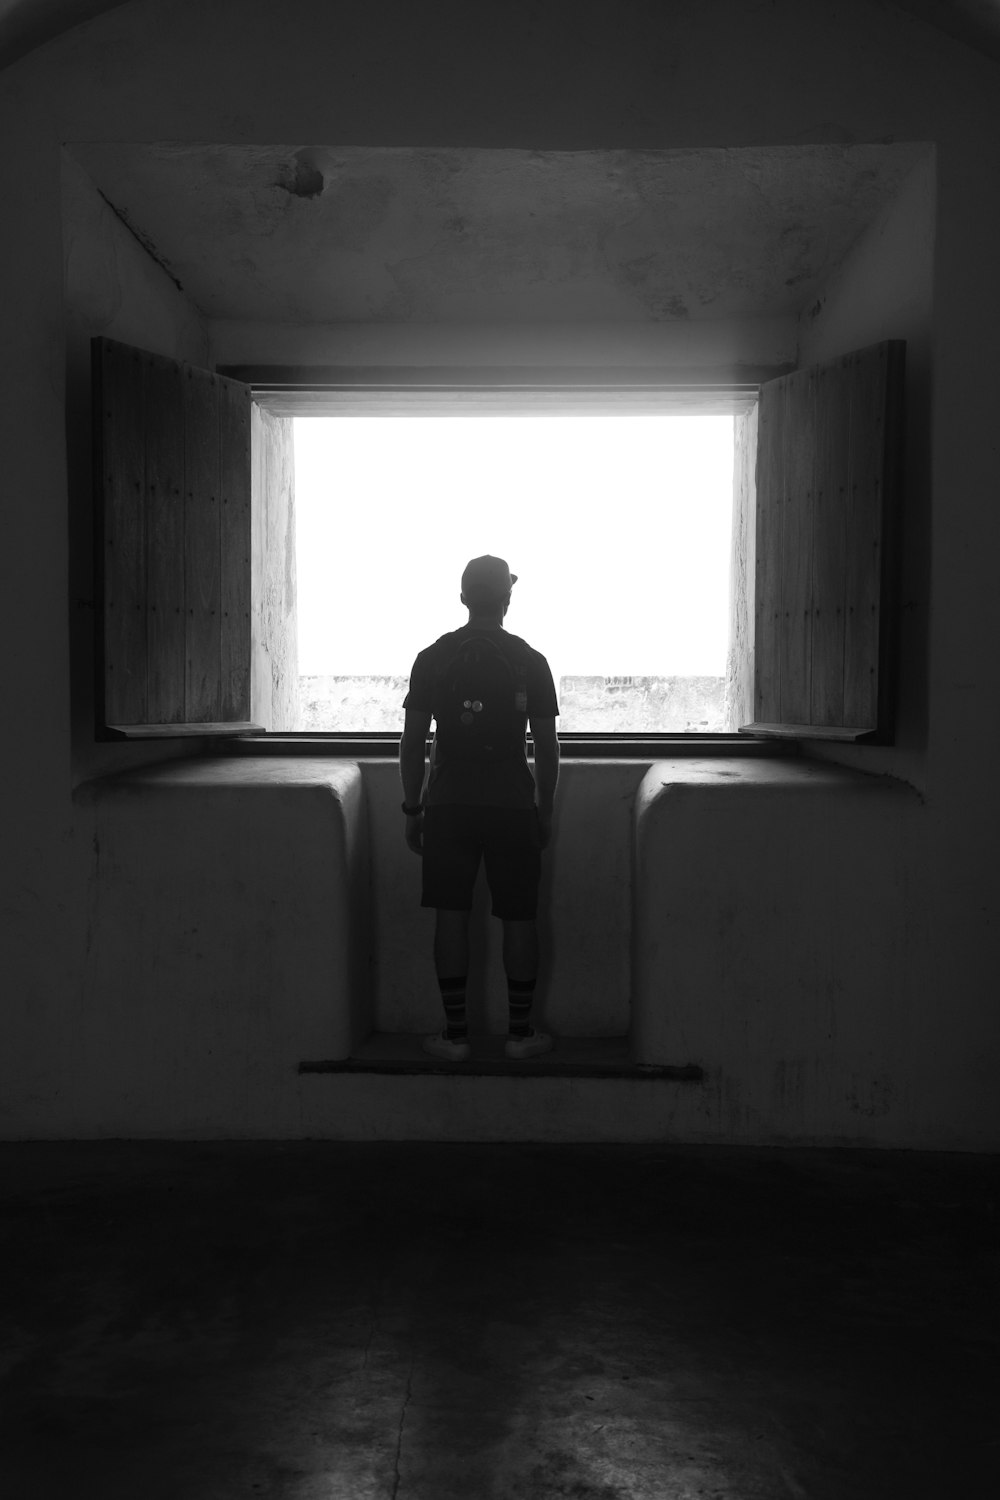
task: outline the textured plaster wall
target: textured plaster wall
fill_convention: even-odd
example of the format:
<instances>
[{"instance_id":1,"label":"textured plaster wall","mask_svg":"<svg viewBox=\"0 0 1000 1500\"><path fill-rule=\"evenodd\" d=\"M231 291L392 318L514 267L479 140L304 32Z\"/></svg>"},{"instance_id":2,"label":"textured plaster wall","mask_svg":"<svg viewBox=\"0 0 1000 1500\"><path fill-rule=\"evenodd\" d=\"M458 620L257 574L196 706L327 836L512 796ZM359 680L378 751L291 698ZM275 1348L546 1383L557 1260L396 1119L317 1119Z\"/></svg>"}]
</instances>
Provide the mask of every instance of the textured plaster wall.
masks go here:
<instances>
[{"instance_id":1,"label":"textured plaster wall","mask_svg":"<svg viewBox=\"0 0 1000 1500\"><path fill-rule=\"evenodd\" d=\"M58 1094L40 1107L36 1095L21 1104L29 1134L243 1135L296 1133L299 1062L304 1058L342 1058L368 1029L364 905L367 876L361 772L349 761L207 758L132 772L84 784L74 801L78 820L88 830L87 919L78 1003L64 1023L74 1065Z\"/></svg>"},{"instance_id":2,"label":"textured plaster wall","mask_svg":"<svg viewBox=\"0 0 1000 1500\"><path fill-rule=\"evenodd\" d=\"M791 314L815 295L884 200L892 196L919 148L910 143L816 144L781 147L648 151L329 146L79 142L72 148L108 198L127 214L202 308L217 318L282 322L422 324L715 321Z\"/></svg>"},{"instance_id":3,"label":"textured plaster wall","mask_svg":"<svg viewBox=\"0 0 1000 1500\"><path fill-rule=\"evenodd\" d=\"M995 568L1000 549L1000 509L995 505L1000 381L991 331L1000 325L1000 114L997 66L891 7L852 0L682 0L669 6L555 0L547 6L381 3L348 12L309 0L289 0L279 9L261 0L145 0L121 6L18 62L0 76L0 196L8 215L0 247L0 313L6 355L0 377L0 434L4 455L5 775L0 783L4 852L0 891L5 953L5 1044L0 1068L1 1130L15 1134L56 1107L75 1075L74 1027L84 1026L98 1059L126 993L112 973L106 991L83 996L92 829L71 799L73 767L71 528L67 521L80 455L67 452L67 308L62 180L63 142L93 140L495 145L563 149L721 146L888 139L933 142L937 151L932 322L929 330L927 399L917 416L930 455L927 507L909 517L910 545L929 559L930 595L923 630L914 629L904 670L926 683L926 733L912 726L899 750L860 749L856 763L876 772L894 766L925 790L926 835L907 861L904 900L925 916L928 963L910 975L898 1024L907 1028L905 1121L914 1137L948 1106L971 1127L946 1143L979 1147L994 1126L987 1105L1000 1056L1000 1016L995 1001L999 789L982 763L1000 729L995 642ZM343 1120L348 1098L379 1098L388 1130L426 1132L419 1091L351 1082L327 1117ZM832 339L869 331L857 292L827 324ZM448 1117L452 1131L480 1118L499 1091L486 1087ZM290 347L290 333L256 331L256 358ZM875 336L908 337L909 312L897 304ZM529 1101L511 1131L545 1128ZM684 1126L662 1114L654 1127L668 1135ZM775 856L755 850L762 882Z\"/></svg>"},{"instance_id":4,"label":"textured plaster wall","mask_svg":"<svg viewBox=\"0 0 1000 1500\"><path fill-rule=\"evenodd\" d=\"M755 762L721 759L658 762L650 767L636 801L636 883L632 1037L637 1056L650 1064L682 1058L705 1068L704 1085L678 1095L676 1125L700 1139L753 1141L762 1138L911 1146L977 1144L991 1150L1000 1138L1000 1115L984 1068L969 1072L959 1096L945 1070L913 1087L913 1059L921 1050L920 1025L911 1008L929 953L926 895L911 879L925 852L927 805L905 782L797 759Z\"/></svg>"}]
</instances>

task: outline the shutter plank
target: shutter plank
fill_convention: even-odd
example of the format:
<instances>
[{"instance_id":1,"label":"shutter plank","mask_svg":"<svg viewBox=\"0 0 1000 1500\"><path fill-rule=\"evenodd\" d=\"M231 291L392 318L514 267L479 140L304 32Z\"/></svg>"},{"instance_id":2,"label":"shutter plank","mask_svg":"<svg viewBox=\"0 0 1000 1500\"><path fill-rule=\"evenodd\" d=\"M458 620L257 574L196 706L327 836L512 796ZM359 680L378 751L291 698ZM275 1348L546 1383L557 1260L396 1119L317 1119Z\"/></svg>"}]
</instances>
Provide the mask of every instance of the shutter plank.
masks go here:
<instances>
[{"instance_id":1,"label":"shutter plank","mask_svg":"<svg viewBox=\"0 0 1000 1500\"><path fill-rule=\"evenodd\" d=\"M844 666L846 586L846 509L850 448L850 361L844 360L818 368L816 390L816 479L814 513L813 564L812 682L810 724L831 727L844 725Z\"/></svg>"},{"instance_id":2,"label":"shutter plank","mask_svg":"<svg viewBox=\"0 0 1000 1500\"><path fill-rule=\"evenodd\" d=\"M779 649L780 721L790 723L809 722L811 690L812 558L815 431L815 377L811 371L786 380L782 446L784 472L780 566L781 584Z\"/></svg>"},{"instance_id":3,"label":"shutter plank","mask_svg":"<svg viewBox=\"0 0 1000 1500\"><path fill-rule=\"evenodd\" d=\"M101 498L95 517L98 605L95 615L97 642L97 734L104 739L240 734L254 728L248 709L251 649L250 388L208 372L100 337L91 340L94 390L95 491ZM223 689L223 620L228 618L225 652L226 685ZM227 412L220 416L220 389L226 387ZM221 504L223 468L227 505ZM223 509L232 515L222 527Z\"/></svg>"},{"instance_id":4,"label":"shutter plank","mask_svg":"<svg viewBox=\"0 0 1000 1500\"><path fill-rule=\"evenodd\" d=\"M882 497L886 363L884 345L876 353L856 355L851 359L850 458L846 511L846 595L844 714L849 722L873 726L877 723L880 579L881 568Z\"/></svg>"},{"instance_id":5,"label":"shutter plank","mask_svg":"<svg viewBox=\"0 0 1000 1500\"><path fill-rule=\"evenodd\" d=\"M186 604L185 631L186 651L185 718L192 723L221 720L221 616L219 424L218 376L185 366L185 548Z\"/></svg>"},{"instance_id":6,"label":"shutter plank","mask_svg":"<svg viewBox=\"0 0 1000 1500\"><path fill-rule=\"evenodd\" d=\"M249 397L246 388L233 380L219 379L219 429L221 509L220 523L221 539L221 618L220 622L221 706L223 719L250 719L250 608L251 530Z\"/></svg>"},{"instance_id":7,"label":"shutter plank","mask_svg":"<svg viewBox=\"0 0 1000 1500\"><path fill-rule=\"evenodd\" d=\"M104 489L103 568L104 707L107 718L126 723L143 723L147 717L146 563L146 511L144 441L144 385L141 353L118 345L104 344L100 352L100 463Z\"/></svg>"},{"instance_id":8,"label":"shutter plank","mask_svg":"<svg viewBox=\"0 0 1000 1500\"><path fill-rule=\"evenodd\" d=\"M783 425L784 401L784 380L776 380L762 390L759 409L757 469L756 473L755 620L755 669L754 712L756 721L763 722L777 721L780 717L779 639L781 527L783 513L779 438Z\"/></svg>"},{"instance_id":9,"label":"shutter plank","mask_svg":"<svg viewBox=\"0 0 1000 1500\"><path fill-rule=\"evenodd\" d=\"M145 462L148 524L147 591L148 722L156 723L183 722L185 713L184 441L184 406L182 368L174 362L148 355L144 359L146 402Z\"/></svg>"}]
</instances>

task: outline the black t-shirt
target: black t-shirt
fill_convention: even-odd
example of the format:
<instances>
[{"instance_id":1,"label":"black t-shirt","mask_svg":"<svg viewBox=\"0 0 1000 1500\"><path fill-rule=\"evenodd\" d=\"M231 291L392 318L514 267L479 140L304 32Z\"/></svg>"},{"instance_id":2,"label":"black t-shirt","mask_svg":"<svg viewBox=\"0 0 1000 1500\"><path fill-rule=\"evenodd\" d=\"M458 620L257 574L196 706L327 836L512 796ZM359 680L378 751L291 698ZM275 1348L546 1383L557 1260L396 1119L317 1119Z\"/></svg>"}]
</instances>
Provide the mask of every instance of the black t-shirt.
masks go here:
<instances>
[{"instance_id":1,"label":"black t-shirt","mask_svg":"<svg viewBox=\"0 0 1000 1500\"><path fill-rule=\"evenodd\" d=\"M442 669L453 658L463 638L476 634L494 634L523 652L527 661L527 707L522 721L520 754L487 764L444 754L437 739L433 751L427 798L428 805L459 804L508 807L533 807L536 790L523 743L527 719L555 717L559 713L555 687L547 659L521 639L498 627L488 632L467 625L443 636L418 654L413 666L404 708L437 714L436 691Z\"/></svg>"}]
</instances>

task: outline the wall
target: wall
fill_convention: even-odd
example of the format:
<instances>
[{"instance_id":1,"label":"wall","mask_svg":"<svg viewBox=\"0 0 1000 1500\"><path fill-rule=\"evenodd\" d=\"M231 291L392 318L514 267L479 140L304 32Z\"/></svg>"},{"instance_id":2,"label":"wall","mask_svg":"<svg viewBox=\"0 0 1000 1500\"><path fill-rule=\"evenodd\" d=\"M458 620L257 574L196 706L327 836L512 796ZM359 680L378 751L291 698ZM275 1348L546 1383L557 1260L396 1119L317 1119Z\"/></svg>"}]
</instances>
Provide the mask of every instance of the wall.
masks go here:
<instances>
[{"instance_id":1,"label":"wall","mask_svg":"<svg viewBox=\"0 0 1000 1500\"><path fill-rule=\"evenodd\" d=\"M279 8L259 0L149 0L123 5L23 59L0 75L0 195L9 215L0 250L0 309L6 356L0 376L0 430L5 458L5 687L2 730L9 769L0 784L5 845L0 904L5 924L6 1035L0 1079L1 1129L16 1135L42 1119L72 1075L71 1025L82 1013L91 832L70 798L77 752L91 769L124 761L119 747L83 746L83 719L74 732L70 641L78 631L67 581L79 565L67 510L79 486L80 445L67 457L67 341L70 319L64 276L63 143L75 140L422 143L586 149L902 140L933 142L937 155L930 380L914 418L930 459L928 499L907 512L915 624L904 629L903 739L897 750L854 752L866 769L894 768L926 792L926 834L908 869L907 898L927 917L929 959L904 998L910 1047L907 1082L916 1134L924 1084L965 1120L970 1096L982 1116L954 1146L981 1146L994 1124L983 1112L1000 1055L995 918L1000 791L982 761L997 732L994 571L1000 548L1000 509L996 506L998 371L990 331L1000 325L1000 127L996 65L889 6L843 0L682 0L668 7L606 0L555 0L543 7L445 0L431 8L384 0L360 9L289 0ZM801 340L806 353L879 335L847 278L836 315L834 299ZM123 998L113 974L90 1000L84 1022L98 1045ZM878 266L883 295L905 271L875 234L854 264ZM279 359L298 337L275 331L252 346ZM534 331L535 356L548 363L565 344ZM929 558L931 593L918 589ZM394 1095L380 1092L392 1120Z\"/></svg>"},{"instance_id":2,"label":"wall","mask_svg":"<svg viewBox=\"0 0 1000 1500\"><path fill-rule=\"evenodd\" d=\"M931 152L908 178L903 189L861 238L819 300L802 317L800 333L800 364L817 363L888 338L906 340L904 436L897 621L899 673L896 692L894 745L880 751L847 749L817 750L818 755L904 778L919 786L926 785L928 720L928 632L930 616L932 373L936 164Z\"/></svg>"},{"instance_id":3,"label":"wall","mask_svg":"<svg viewBox=\"0 0 1000 1500\"><path fill-rule=\"evenodd\" d=\"M79 788L74 805L90 847L86 941L81 963L79 1003L64 1024L73 1062L57 1093L32 1121L35 1134L220 1136L295 1133L299 1112L297 1064L304 1058L344 1057L368 1029L364 909L368 875L362 779L357 766L343 760L224 759L210 755L99 779Z\"/></svg>"},{"instance_id":4,"label":"wall","mask_svg":"<svg viewBox=\"0 0 1000 1500\"><path fill-rule=\"evenodd\" d=\"M922 896L910 876L923 857L928 804L904 782L805 759L657 761L645 776L636 804L636 870L632 1040L636 1055L651 1064L684 1059L704 1067L704 1086L678 1098L674 1124L689 1137L720 1140L795 1140L904 1146L994 1145L1000 1133L1000 1110L983 1074L969 1077L959 1097L946 1071L920 1081L918 1098L910 1080L916 1040L910 1004L927 963L929 934Z\"/></svg>"},{"instance_id":5,"label":"wall","mask_svg":"<svg viewBox=\"0 0 1000 1500\"><path fill-rule=\"evenodd\" d=\"M221 366L271 364L360 366L491 366L564 367L611 366L668 368L680 378L695 375L717 383L756 380L761 369L780 369L794 362L798 332L795 318L787 317L657 324L623 323L448 325L375 323L314 326L251 323L214 319L208 321L215 361Z\"/></svg>"}]
</instances>

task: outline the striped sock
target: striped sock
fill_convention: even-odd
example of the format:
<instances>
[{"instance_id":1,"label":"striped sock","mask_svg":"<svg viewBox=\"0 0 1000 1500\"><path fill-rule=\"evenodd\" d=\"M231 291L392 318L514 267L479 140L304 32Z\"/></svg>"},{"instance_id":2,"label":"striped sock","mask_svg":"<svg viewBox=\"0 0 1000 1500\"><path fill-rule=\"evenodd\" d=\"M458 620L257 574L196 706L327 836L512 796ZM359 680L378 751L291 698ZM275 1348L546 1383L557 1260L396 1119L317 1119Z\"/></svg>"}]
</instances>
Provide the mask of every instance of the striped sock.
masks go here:
<instances>
[{"instance_id":1,"label":"striped sock","mask_svg":"<svg viewBox=\"0 0 1000 1500\"><path fill-rule=\"evenodd\" d=\"M532 1034L529 1018L534 998L535 980L516 980L508 977L509 1025L509 1034L518 1037L526 1037Z\"/></svg>"},{"instance_id":2,"label":"striped sock","mask_svg":"<svg viewBox=\"0 0 1000 1500\"><path fill-rule=\"evenodd\" d=\"M448 1040L457 1041L466 1040L468 1033L466 1014L466 997L467 977L463 975L454 977L439 977L438 981L446 1019L445 1034Z\"/></svg>"}]
</instances>

